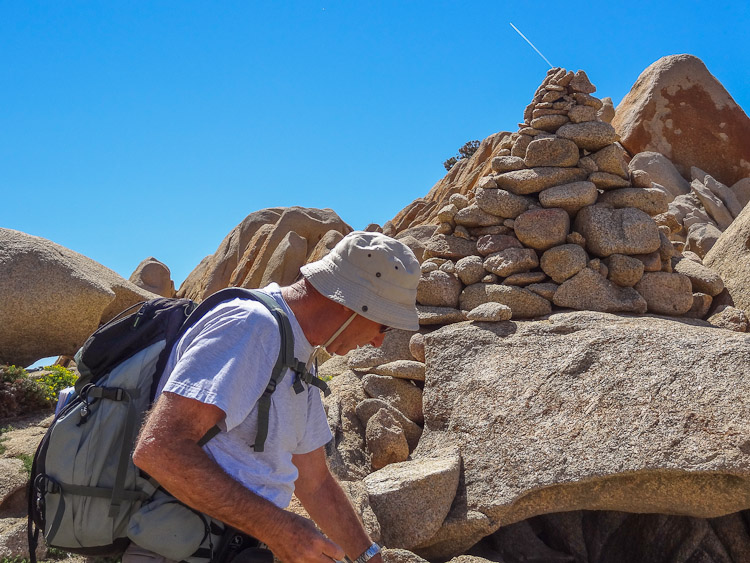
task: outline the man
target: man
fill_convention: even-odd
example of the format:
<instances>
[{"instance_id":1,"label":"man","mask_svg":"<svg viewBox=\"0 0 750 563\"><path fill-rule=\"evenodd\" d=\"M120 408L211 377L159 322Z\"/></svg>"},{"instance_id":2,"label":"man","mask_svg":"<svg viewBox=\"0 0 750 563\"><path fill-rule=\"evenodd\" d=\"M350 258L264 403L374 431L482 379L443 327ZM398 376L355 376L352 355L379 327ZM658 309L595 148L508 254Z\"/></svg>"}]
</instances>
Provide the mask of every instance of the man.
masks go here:
<instances>
[{"instance_id":1,"label":"man","mask_svg":"<svg viewBox=\"0 0 750 563\"><path fill-rule=\"evenodd\" d=\"M358 563L381 563L377 545L371 541L344 493L327 468L323 446L332 438L318 390L309 385L302 394L293 390L294 373L288 372L273 394L266 444L263 453L252 450L257 428L257 401L267 384L280 347L279 329L272 315L262 304L249 300L236 299L218 305L190 329L175 346L165 370L161 392L140 434L133 457L134 462L182 502L263 542L284 562L325 562L344 559L345 554ZM420 272L419 263L406 245L378 233L354 232L344 237L325 258L302 267L302 278L293 285L281 288L275 283L264 289L287 311L294 331L295 355L301 362L315 355L317 346L325 347L329 353L342 355L363 344L381 345L387 328L419 329L415 301ZM326 535L319 533L310 521L285 510L293 492ZM197 441L216 424L223 430L202 448ZM136 546L123 557L124 563L138 560Z\"/></svg>"}]
</instances>

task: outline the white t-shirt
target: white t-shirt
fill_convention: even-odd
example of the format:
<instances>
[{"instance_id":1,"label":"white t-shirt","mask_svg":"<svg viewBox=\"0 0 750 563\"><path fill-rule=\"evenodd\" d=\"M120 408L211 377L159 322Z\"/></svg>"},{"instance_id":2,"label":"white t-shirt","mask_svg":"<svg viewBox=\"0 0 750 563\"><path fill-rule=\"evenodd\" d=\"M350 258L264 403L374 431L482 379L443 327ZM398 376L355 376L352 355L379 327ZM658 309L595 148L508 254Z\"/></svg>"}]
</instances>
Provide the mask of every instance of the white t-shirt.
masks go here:
<instances>
[{"instance_id":1,"label":"white t-shirt","mask_svg":"<svg viewBox=\"0 0 750 563\"><path fill-rule=\"evenodd\" d=\"M298 474L291 455L308 453L326 444L332 438L318 388L302 383L306 391L296 394L292 386L296 375L289 369L272 395L268 434L263 452L255 452L253 448L257 432L258 414L257 402L267 385L280 350L280 332L275 319L264 305L253 300L237 298L218 305L191 327L175 346L167 363L157 394L167 391L217 406L227 415L219 425L222 431L204 446L204 450L230 475L246 487L282 508L288 507ZM283 299L278 284L272 284L262 290L274 298L286 311L294 332L295 355L302 362L306 362L313 350L292 312Z\"/></svg>"}]
</instances>

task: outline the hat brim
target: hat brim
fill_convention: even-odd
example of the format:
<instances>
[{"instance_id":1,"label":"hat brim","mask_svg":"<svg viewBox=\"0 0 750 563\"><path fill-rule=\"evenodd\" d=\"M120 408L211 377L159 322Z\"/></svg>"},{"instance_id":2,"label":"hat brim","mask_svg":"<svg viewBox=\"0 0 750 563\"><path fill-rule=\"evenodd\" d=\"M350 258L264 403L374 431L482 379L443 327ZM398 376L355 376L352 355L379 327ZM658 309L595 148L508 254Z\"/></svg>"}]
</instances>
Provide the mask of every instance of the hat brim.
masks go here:
<instances>
[{"instance_id":1,"label":"hat brim","mask_svg":"<svg viewBox=\"0 0 750 563\"><path fill-rule=\"evenodd\" d=\"M301 273L313 286L316 290L329 299L345 306L368 319L386 326L409 331L416 331L420 329L418 314L414 300L413 304L400 303L379 294L359 285L346 284L346 298L341 290L341 273L331 261L324 259L305 265L301 269ZM353 303L358 303L355 309Z\"/></svg>"}]
</instances>

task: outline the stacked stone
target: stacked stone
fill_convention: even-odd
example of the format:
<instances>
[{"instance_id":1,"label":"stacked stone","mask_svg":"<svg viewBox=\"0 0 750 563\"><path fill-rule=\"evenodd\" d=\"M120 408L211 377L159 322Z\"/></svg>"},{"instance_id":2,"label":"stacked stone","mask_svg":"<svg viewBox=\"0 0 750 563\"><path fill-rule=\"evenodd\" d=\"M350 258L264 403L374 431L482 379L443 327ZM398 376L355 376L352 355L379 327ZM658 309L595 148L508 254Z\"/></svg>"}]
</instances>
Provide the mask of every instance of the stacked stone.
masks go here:
<instances>
[{"instance_id":1,"label":"stacked stone","mask_svg":"<svg viewBox=\"0 0 750 563\"><path fill-rule=\"evenodd\" d=\"M648 151L634 155L628 166L633 184L656 189L664 193L669 203L667 211L653 217L658 225L670 228L668 236L678 250L688 250L703 258L724 230L726 230L750 200L750 178L741 179L730 187L720 182L709 174L697 167L691 167L691 182L685 180L672 162L660 153Z\"/></svg>"},{"instance_id":2,"label":"stacked stone","mask_svg":"<svg viewBox=\"0 0 750 563\"><path fill-rule=\"evenodd\" d=\"M669 239L670 227L657 225L652 217L667 212L669 200L663 190L653 185L647 175L630 174L627 155L607 119L611 119L611 107L592 95L596 89L583 71L569 72L564 69L551 69L526 110L519 131L505 138L492 162L492 173L480 179L469 195L454 194L438 216L441 223L427 244L418 295L422 325L450 323L467 319L494 321L541 316L552 312L552 306L595 311L705 316L712 296L724 289L720 277L697 262L684 259Z\"/></svg>"},{"instance_id":3,"label":"stacked stone","mask_svg":"<svg viewBox=\"0 0 750 563\"><path fill-rule=\"evenodd\" d=\"M366 452L369 462L365 468L354 467L351 462L359 456L354 454L344 455L346 467L338 467L336 471L340 479L349 480L361 477L387 465L407 460L417 445L422 433L424 422L422 403L422 390L425 378L424 347L420 334L395 329L387 334L381 347L375 348L368 346L357 349L338 361L332 359L321 365L321 376L333 378L332 389L342 385L353 391L349 395L349 401L343 409L354 413L358 421L356 425L347 427L360 435L361 447ZM335 415L331 421L334 432L340 422ZM328 413L342 411L328 404ZM347 370L349 375L345 378L340 375Z\"/></svg>"}]
</instances>

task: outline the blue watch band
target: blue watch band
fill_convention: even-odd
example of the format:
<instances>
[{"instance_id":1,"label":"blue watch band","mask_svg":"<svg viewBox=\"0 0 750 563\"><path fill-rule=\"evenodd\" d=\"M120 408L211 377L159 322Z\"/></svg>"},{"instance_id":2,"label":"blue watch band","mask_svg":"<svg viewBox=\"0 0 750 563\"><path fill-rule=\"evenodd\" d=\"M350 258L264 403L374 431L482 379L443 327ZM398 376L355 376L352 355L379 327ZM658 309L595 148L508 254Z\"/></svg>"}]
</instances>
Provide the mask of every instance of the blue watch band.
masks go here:
<instances>
[{"instance_id":1,"label":"blue watch band","mask_svg":"<svg viewBox=\"0 0 750 563\"><path fill-rule=\"evenodd\" d=\"M380 552L380 546L376 543L372 543L360 556L355 559L354 563L365 563L374 556Z\"/></svg>"}]
</instances>

